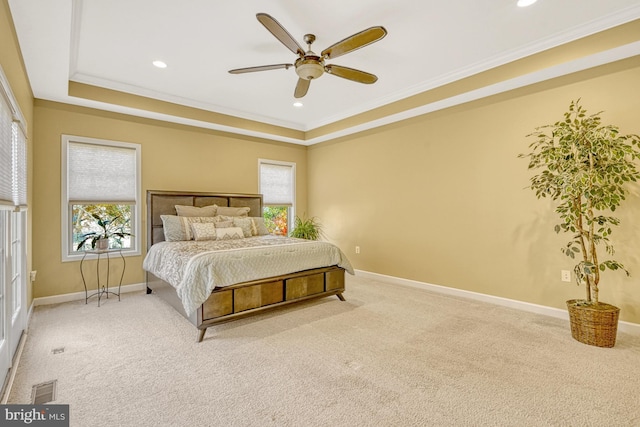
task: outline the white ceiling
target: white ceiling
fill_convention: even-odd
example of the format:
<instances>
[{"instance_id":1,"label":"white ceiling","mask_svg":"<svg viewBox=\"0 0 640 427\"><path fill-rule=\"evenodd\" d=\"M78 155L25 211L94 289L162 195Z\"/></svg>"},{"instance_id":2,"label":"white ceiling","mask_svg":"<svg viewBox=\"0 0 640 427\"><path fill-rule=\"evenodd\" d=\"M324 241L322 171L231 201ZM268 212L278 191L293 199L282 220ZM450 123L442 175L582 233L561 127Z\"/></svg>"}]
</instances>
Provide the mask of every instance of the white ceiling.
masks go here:
<instances>
[{"instance_id":1,"label":"white ceiling","mask_svg":"<svg viewBox=\"0 0 640 427\"><path fill-rule=\"evenodd\" d=\"M73 81L117 90L303 131L307 131L544 50L640 18L639 0L541 0L527 8L516 7L516 0L374 0L362 1L324 0L315 2L294 0L8 0L35 98L88 106L180 122L184 120L68 96L68 82ZM364 85L326 74L312 82L302 108L293 107L293 91L298 78L292 68L236 75L229 74L228 69L293 62L296 57L259 23L254 15L259 12L268 13L276 19L304 46L303 35L312 32L317 38L312 49L317 52L350 35L374 25L383 25L389 34L381 41L328 62L362 70L378 75L379 81L372 85ZM167 69L159 69L150 64L158 58L168 64ZM640 47L633 46L623 56L638 55ZM201 124L215 129L216 124Z\"/></svg>"}]
</instances>

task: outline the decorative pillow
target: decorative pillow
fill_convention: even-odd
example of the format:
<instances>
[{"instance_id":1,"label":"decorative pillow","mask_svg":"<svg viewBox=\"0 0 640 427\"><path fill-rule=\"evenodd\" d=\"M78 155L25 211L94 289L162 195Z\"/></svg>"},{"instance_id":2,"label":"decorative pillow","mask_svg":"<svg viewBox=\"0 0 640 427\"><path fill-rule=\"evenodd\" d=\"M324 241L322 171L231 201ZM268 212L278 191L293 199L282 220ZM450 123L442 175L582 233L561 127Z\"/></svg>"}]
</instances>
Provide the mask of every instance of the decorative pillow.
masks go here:
<instances>
[{"instance_id":1,"label":"decorative pillow","mask_svg":"<svg viewBox=\"0 0 640 427\"><path fill-rule=\"evenodd\" d=\"M216 228L227 228L232 227L234 226L233 221L234 220L222 220L215 223L215 225Z\"/></svg>"},{"instance_id":2,"label":"decorative pillow","mask_svg":"<svg viewBox=\"0 0 640 427\"><path fill-rule=\"evenodd\" d=\"M250 218L246 217L234 217L233 222L233 226L241 228L243 233L244 237L251 237L252 235L252 226L253 222Z\"/></svg>"},{"instance_id":3,"label":"decorative pillow","mask_svg":"<svg viewBox=\"0 0 640 427\"><path fill-rule=\"evenodd\" d=\"M250 210L250 207L223 207L215 205L217 210L217 215L222 215L236 217L247 217Z\"/></svg>"},{"instance_id":4,"label":"decorative pillow","mask_svg":"<svg viewBox=\"0 0 640 427\"><path fill-rule=\"evenodd\" d=\"M268 231L264 222L264 218L262 217L251 217L252 223L252 235L257 236L270 234Z\"/></svg>"},{"instance_id":5,"label":"decorative pillow","mask_svg":"<svg viewBox=\"0 0 640 427\"><path fill-rule=\"evenodd\" d=\"M217 235L216 234L216 228L214 223L193 223L189 225L191 225L191 229L193 236L194 240L198 241L207 240L216 240Z\"/></svg>"},{"instance_id":6,"label":"decorative pillow","mask_svg":"<svg viewBox=\"0 0 640 427\"><path fill-rule=\"evenodd\" d=\"M203 207L199 207L184 205L174 205L178 216L191 217L212 217L216 215L217 207L216 205L205 206Z\"/></svg>"},{"instance_id":7,"label":"decorative pillow","mask_svg":"<svg viewBox=\"0 0 640 427\"><path fill-rule=\"evenodd\" d=\"M243 230L239 227L229 227L227 228L216 228L216 240L223 240L240 239L244 238Z\"/></svg>"},{"instance_id":8,"label":"decorative pillow","mask_svg":"<svg viewBox=\"0 0 640 427\"><path fill-rule=\"evenodd\" d=\"M167 215L160 215L163 222L163 228L166 241L179 241L192 240L193 236L191 228L191 223L213 223L217 221L217 217L190 217Z\"/></svg>"},{"instance_id":9,"label":"decorative pillow","mask_svg":"<svg viewBox=\"0 0 640 427\"><path fill-rule=\"evenodd\" d=\"M218 217L179 217L183 220L186 239L184 240L191 240L194 238L192 232L191 225L195 223L215 223L219 221Z\"/></svg>"},{"instance_id":10,"label":"decorative pillow","mask_svg":"<svg viewBox=\"0 0 640 427\"><path fill-rule=\"evenodd\" d=\"M167 241L180 241L187 240L186 235L184 229L184 224L180 217L172 215L161 215L161 219L163 223L163 229L166 242Z\"/></svg>"}]
</instances>

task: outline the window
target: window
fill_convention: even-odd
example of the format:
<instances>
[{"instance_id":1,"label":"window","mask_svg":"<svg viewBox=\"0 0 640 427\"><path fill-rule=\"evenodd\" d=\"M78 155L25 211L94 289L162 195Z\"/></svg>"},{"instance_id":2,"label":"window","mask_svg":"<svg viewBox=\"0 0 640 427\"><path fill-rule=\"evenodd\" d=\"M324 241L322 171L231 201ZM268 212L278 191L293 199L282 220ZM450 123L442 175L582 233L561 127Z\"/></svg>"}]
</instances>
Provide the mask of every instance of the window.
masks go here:
<instances>
[{"instance_id":1,"label":"window","mask_svg":"<svg viewBox=\"0 0 640 427\"><path fill-rule=\"evenodd\" d=\"M263 214L268 231L274 234L287 235L292 224L292 220L295 216L295 163L259 159L259 190L263 197Z\"/></svg>"},{"instance_id":2,"label":"window","mask_svg":"<svg viewBox=\"0 0 640 427\"><path fill-rule=\"evenodd\" d=\"M62 165L62 257L63 261L77 260L85 251L99 248L101 239L105 241L110 249L123 249L123 255L140 255L140 144L135 144L64 135L62 139L63 160Z\"/></svg>"}]
</instances>

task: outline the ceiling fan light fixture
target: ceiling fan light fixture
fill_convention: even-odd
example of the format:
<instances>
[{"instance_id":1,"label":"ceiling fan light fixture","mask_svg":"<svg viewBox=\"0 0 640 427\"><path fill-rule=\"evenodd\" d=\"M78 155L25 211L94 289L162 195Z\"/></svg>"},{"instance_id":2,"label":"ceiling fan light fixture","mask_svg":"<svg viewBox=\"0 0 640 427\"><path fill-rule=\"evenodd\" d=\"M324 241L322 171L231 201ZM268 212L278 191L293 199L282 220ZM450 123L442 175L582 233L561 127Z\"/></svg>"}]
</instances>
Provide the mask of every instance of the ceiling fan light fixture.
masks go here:
<instances>
[{"instance_id":1,"label":"ceiling fan light fixture","mask_svg":"<svg viewBox=\"0 0 640 427\"><path fill-rule=\"evenodd\" d=\"M335 76L360 83L369 84L375 83L378 79L375 75L359 70L333 64L325 65L325 59L332 59L368 45L382 39L388 32L381 26L372 27L352 35L332 45L318 55L311 50L311 45L317 38L312 34L305 34L304 39L308 46L306 53L303 48L279 22L266 13L259 13L255 15L259 22L277 39L286 47L297 56L294 64L277 64L240 68L229 70L230 74L238 74L294 67L298 78L294 92L294 98L302 98L307 94L311 81L320 77L326 72Z\"/></svg>"},{"instance_id":2,"label":"ceiling fan light fixture","mask_svg":"<svg viewBox=\"0 0 640 427\"><path fill-rule=\"evenodd\" d=\"M324 70L324 65L319 57L310 57L306 56L301 58L296 61L296 72L299 77L306 80L310 80L319 78L323 74Z\"/></svg>"}]
</instances>

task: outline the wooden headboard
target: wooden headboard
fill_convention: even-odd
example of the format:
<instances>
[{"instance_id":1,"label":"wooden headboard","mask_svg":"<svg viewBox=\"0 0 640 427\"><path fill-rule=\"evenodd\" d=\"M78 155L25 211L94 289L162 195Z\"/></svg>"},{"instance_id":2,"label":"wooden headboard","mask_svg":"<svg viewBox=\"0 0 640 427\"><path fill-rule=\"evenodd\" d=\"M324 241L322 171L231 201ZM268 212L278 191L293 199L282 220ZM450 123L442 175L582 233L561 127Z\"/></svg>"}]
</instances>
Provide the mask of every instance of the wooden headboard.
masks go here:
<instances>
[{"instance_id":1,"label":"wooden headboard","mask_svg":"<svg viewBox=\"0 0 640 427\"><path fill-rule=\"evenodd\" d=\"M250 207L249 216L262 217L263 198L261 194L240 194L197 192L163 191L147 190L147 249L154 244L165 240L162 220L160 215L176 215L175 205L184 205L200 207L214 205L229 207Z\"/></svg>"}]
</instances>

